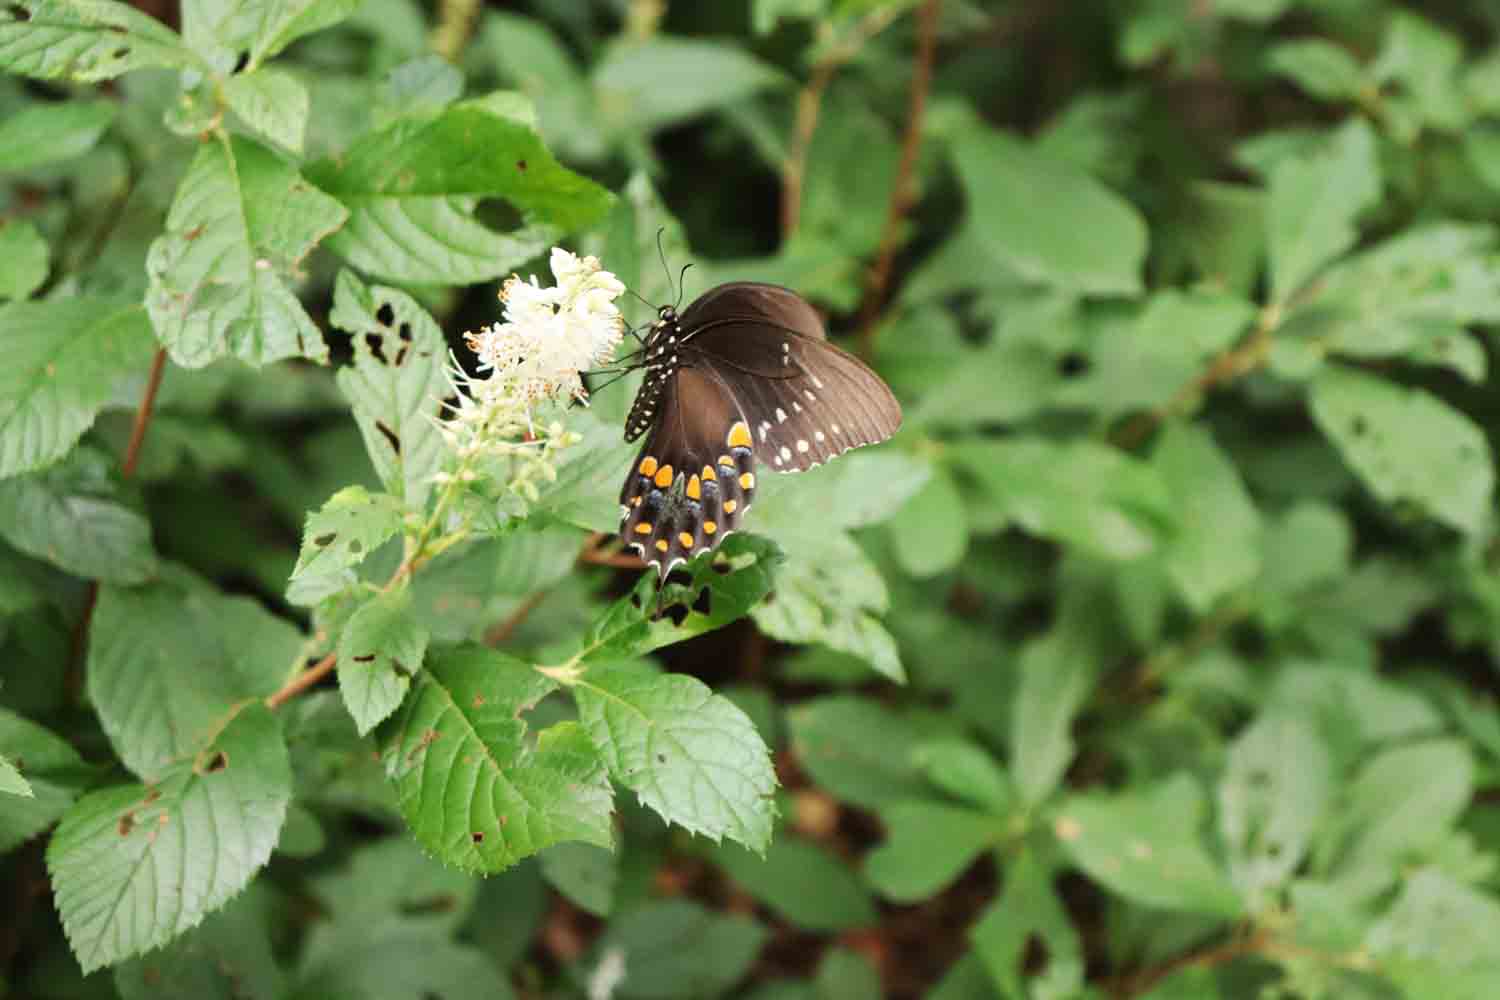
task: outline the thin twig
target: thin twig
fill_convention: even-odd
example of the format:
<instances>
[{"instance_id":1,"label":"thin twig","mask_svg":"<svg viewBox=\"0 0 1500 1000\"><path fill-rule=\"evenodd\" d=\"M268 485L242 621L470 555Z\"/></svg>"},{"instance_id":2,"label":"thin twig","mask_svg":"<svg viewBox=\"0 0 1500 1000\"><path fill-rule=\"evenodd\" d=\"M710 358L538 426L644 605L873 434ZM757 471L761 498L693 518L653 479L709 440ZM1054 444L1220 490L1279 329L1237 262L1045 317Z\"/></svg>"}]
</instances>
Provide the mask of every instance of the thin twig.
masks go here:
<instances>
[{"instance_id":1,"label":"thin twig","mask_svg":"<svg viewBox=\"0 0 1500 1000\"><path fill-rule=\"evenodd\" d=\"M877 319L885 301L903 222L914 200L912 191L916 162L920 151L927 96L930 88L941 4L941 0L926 0L918 14L918 43L914 60L906 126L897 173L892 187L884 226L875 263L871 269L858 327L861 349L867 357L873 352Z\"/></svg>"},{"instance_id":2,"label":"thin twig","mask_svg":"<svg viewBox=\"0 0 1500 1000\"><path fill-rule=\"evenodd\" d=\"M1258 930L1251 935L1208 948L1178 956L1159 965L1140 970L1121 981L1112 992L1119 1000L1124 1000L1148 992L1159 982L1178 972L1190 967L1211 968L1251 955L1260 953L1268 944L1269 934L1263 930Z\"/></svg>"},{"instance_id":3,"label":"thin twig","mask_svg":"<svg viewBox=\"0 0 1500 1000\"><path fill-rule=\"evenodd\" d=\"M312 687L334 670L337 660L336 652L329 652L315 664L286 683L278 690L266 698L265 703L268 708L273 710Z\"/></svg>"},{"instance_id":4,"label":"thin twig","mask_svg":"<svg viewBox=\"0 0 1500 1000\"><path fill-rule=\"evenodd\" d=\"M531 614L551 592L547 589L539 589L524 599L508 617L485 632L483 639L486 645L499 646L508 641Z\"/></svg>"}]
</instances>

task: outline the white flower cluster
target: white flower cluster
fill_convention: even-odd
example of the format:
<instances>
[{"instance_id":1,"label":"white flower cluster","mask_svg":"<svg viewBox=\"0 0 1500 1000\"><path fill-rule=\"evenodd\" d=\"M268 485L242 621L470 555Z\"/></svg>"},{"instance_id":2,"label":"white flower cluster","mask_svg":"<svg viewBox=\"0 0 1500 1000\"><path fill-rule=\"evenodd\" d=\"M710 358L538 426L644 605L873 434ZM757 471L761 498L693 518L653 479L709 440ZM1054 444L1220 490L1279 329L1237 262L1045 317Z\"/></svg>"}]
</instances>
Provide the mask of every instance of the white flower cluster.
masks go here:
<instances>
[{"instance_id":1,"label":"white flower cluster","mask_svg":"<svg viewBox=\"0 0 1500 1000\"><path fill-rule=\"evenodd\" d=\"M527 457L546 465L555 449L566 445L572 437L557 422L538 428L532 420L534 408L545 400L587 398L579 373L609 361L623 335L623 319L613 301L626 291L623 284L594 257L582 257L554 247L549 261L556 285L542 288L534 275L528 282L512 275L500 292L504 307L503 321L466 335L466 343L479 359L478 374L470 376L455 362L450 375L458 400L441 424L445 440L465 467L469 459L480 456L520 456L525 450L536 453ZM467 466L458 475L472 480L478 474Z\"/></svg>"}]
</instances>

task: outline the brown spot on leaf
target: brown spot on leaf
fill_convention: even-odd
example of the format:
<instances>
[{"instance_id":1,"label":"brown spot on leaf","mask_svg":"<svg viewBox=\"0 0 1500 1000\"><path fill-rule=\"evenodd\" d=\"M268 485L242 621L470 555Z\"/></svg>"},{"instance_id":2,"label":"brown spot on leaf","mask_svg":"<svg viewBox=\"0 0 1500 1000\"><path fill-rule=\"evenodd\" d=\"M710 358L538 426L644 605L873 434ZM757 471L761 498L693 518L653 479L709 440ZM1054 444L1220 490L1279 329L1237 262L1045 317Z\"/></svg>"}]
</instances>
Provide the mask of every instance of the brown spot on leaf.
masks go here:
<instances>
[{"instance_id":1,"label":"brown spot on leaf","mask_svg":"<svg viewBox=\"0 0 1500 1000\"><path fill-rule=\"evenodd\" d=\"M135 824L134 811L126 811L119 819L117 825L117 832L119 836L124 837L128 836L133 831Z\"/></svg>"},{"instance_id":2,"label":"brown spot on leaf","mask_svg":"<svg viewBox=\"0 0 1500 1000\"><path fill-rule=\"evenodd\" d=\"M355 662L364 663L373 662L376 658L375 654L364 654L351 657Z\"/></svg>"},{"instance_id":3,"label":"brown spot on leaf","mask_svg":"<svg viewBox=\"0 0 1500 1000\"><path fill-rule=\"evenodd\" d=\"M204 769L206 773L217 773L226 769L228 765L228 757L226 752L219 750L214 753L207 763Z\"/></svg>"},{"instance_id":4,"label":"brown spot on leaf","mask_svg":"<svg viewBox=\"0 0 1500 1000\"><path fill-rule=\"evenodd\" d=\"M529 168L526 160L522 159L517 161L516 166L519 171L524 172Z\"/></svg>"},{"instance_id":5,"label":"brown spot on leaf","mask_svg":"<svg viewBox=\"0 0 1500 1000\"><path fill-rule=\"evenodd\" d=\"M314 544L320 547L325 547L333 543L337 537L336 533L332 532L315 537L313 540Z\"/></svg>"},{"instance_id":6,"label":"brown spot on leaf","mask_svg":"<svg viewBox=\"0 0 1500 1000\"><path fill-rule=\"evenodd\" d=\"M482 831L475 831L471 833L471 838L474 844L479 844L484 841L485 835Z\"/></svg>"}]
</instances>

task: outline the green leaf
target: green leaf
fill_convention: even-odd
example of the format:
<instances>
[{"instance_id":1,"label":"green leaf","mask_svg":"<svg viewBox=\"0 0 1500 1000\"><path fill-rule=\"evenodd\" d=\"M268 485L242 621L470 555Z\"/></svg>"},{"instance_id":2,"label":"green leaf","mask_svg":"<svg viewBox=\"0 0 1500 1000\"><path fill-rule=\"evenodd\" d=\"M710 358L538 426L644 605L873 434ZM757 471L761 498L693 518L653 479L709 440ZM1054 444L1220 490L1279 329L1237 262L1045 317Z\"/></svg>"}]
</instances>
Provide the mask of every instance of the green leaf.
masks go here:
<instances>
[{"instance_id":1,"label":"green leaf","mask_svg":"<svg viewBox=\"0 0 1500 1000\"><path fill-rule=\"evenodd\" d=\"M299 38L339 23L358 10L364 0L280 0L274 3L266 3L263 8L252 4L249 9L260 15L255 24L254 41L249 53L247 69L253 71L267 59L276 55Z\"/></svg>"},{"instance_id":2,"label":"green leaf","mask_svg":"<svg viewBox=\"0 0 1500 1000\"><path fill-rule=\"evenodd\" d=\"M810 773L817 785L844 801L867 808L875 808L892 801L920 796L928 792L917 767L915 749L934 732L913 719L896 713L871 700L849 695L839 695L806 701L788 711L793 749L800 764ZM880 739L869 739L871 733L880 733Z\"/></svg>"},{"instance_id":3,"label":"green leaf","mask_svg":"<svg viewBox=\"0 0 1500 1000\"><path fill-rule=\"evenodd\" d=\"M567 159L595 161L605 154L607 138L597 123L597 111L592 94L570 50L547 23L532 17L491 10L485 13L477 44L490 53L503 78L515 85L536 104L538 124L550 148L557 149ZM617 262L611 260L611 267L619 274Z\"/></svg>"},{"instance_id":4,"label":"green leaf","mask_svg":"<svg viewBox=\"0 0 1500 1000\"><path fill-rule=\"evenodd\" d=\"M331 322L353 335L354 361L337 373L338 386L350 403L372 464L387 490L412 510L423 510L435 474L440 470L445 454L441 433L434 423L449 389L445 373L446 346L441 329L407 293L379 286L367 289L350 271L341 271L336 286Z\"/></svg>"},{"instance_id":5,"label":"green leaf","mask_svg":"<svg viewBox=\"0 0 1500 1000\"><path fill-rule=\"evenodd\" d=\"M45 79L69 79L79 82L95 82L147 67L201 67L201 62L167 26L127 4L114 0L18 0L0 13L0 69Z\"/></svg>"},{"instance_id":6,"label":"green leaf","mask_svg":"<svg viewBox=\"0 0 1500 1000\"><path fill-rule=\"evenodd\" d=\"M223 83L222 92L229 107L252 129L278 146L301 155L309 110L309 97L306 89L298 78L287 72L275 69L261 69L256 71L236 74Z\"/></svg>"},{"instance_id":7,"label":"green leaf","mask_svg":"<svg viewBox=\"0 0 1500 1000\"><path fill-rule=\"evenodd\" d=\"M529 123L511 117L503 94L458 103L436 113L413 113L361 138L339 158L309 165L307 176L350 209L350 225L329 244L355 266L397 281L470 282L496 277L540 253L555 237L596 223L610 208L611 196L605 189L557 164ZM473 200L485 197L502 197L520 212L526 225L506 238L498 236L472 218Z\"/></svg>"},{"instance_id":8,"label":"green leaf","mask_svg":"<svg viewBox=\"0 0 1500 1000\"><path fill-rule=\"evenodd\" d=\"M345 625L339 640L337 674L344 702L362 736L398 709L410 686L410 678L421 669L429 638L428 633L412 613L409 589L402 588L381 593L360 606Z\"/></svg>"},{"instance_id":9,"label":"green leaf","mask_svg":"<svg viewBox=\"0 0 1500 1000\"><path fill-rule=\"evenodd\" d=\"M153 576L158 560L152 548L150 525L145 516L120 502L117 483L112 479L107 458L90 447L76 450L64 463L39 473L0 481L0 535L15 548L80 577L122 584L140 583Z\"/></svg>"},{"instance_id":10,"label":"green leaf","mask_svg":"<svg viewBox=\"0 0 1500 1000\"><path fill-rule=\"evenodd\" d=\"M820 932L832 932L873 925L878 917L870 897L846 862L810 841L783 834L769 842L762 858L736 846L722 845L712 852L712 858L740 887L786 920L805 930Z\"/></svg>"},{"instance_id":11,"label":"green leaf","mask_svg":"<svg viewBox=\"0 0 1500 1000\"><path fill-rule=\"evenodd\" d=\"M7 361L0 369L0 478L43 467L66 454L93 422L121 374L143 365L150 357L153 345L147 320L139 306L113 310L107 302L81 297L42 302L23 302L0 307L0 337L7 347Z\"/></svg>"},{"instance_id":12,"label":"green leaf","mask_svg":"<svg viewBox=\"0 0 1500 1000\"><path fill-rule=\"evenodd\" d=\"M1424 390L1399 386L1379 377L1350 369L1328 368L1313 384L1310 402L1314 419L1367 487L1383 502L1410 501L1425 513L1465 533L1478 534L1489 522L1495 479L1492 454L1483 432L1468 416Z\"/></svg>"},{"instance_id":13,"label":"green leaf","mask_svg":"<svg viewBox=\"0 0 1500 1000\"><path fill-rule=\"evenodd\" d=\"M1271 172L1267 210L1267 224L1272 300L1284 304L1327 264L1350 248L1357 238L1356 218L1378 200L1382 187L1373 131L1358 118L1336 130L1325 149L1311 155L1280 160Z\"/></svg>"},{"instance_id":14,"label":"green leaf","mask_svg":"<svg viewBox=\"0 0 1500 1000\"><path fill-rule=\"evenodd\" d=\"M1163 566L1190 608L1202 614L1220 599L1253 580L1260 570L1262 526L1260 516L1234 464L1220 449L1208 429L1176 423L1168 427L1153 451L1152 462L1168 492L1178 499L1175 510L1179 522L1163 553Z\"/></svg>"},{"instance_id":15,"label":"green leaf","mask_svg":"<svg viewBox=\"0 0 1500 1000\"><path fill-rule=\"evenodd\" d=\"M166 231L152 243L146 264L150 281L146 303L158 336L177 364L196 369L228 355L258 366L293 356L326 362L327 344L285 280L296 275L303 259L322 240L343 225L349 213L342 206L304 181L296 170L268 150L245 138L203 143L179 186L166 222Z\"/></svg>"},{"instance_id":16,"label":"green leaf","mask_svg":"<svg viewBox=\"0 0 1500 1000\"><path fill-rule=\"evenodd\" d=\"M547 848L539 854L539 864L545 880L570 902L595 916L607 918L614 906L617 884L620 878L618 853L611 848L575 841L566 841Z\"/></svg>"},{"instance_id":17,"label":"green leaf","mask_svg":"<svg viewBox=\"0 0 1500 1000\"><path fill-rule=\"evenodd\" d=\"M917 762L930 782L947 793L997 816L1008 815L1014 803L1015 794L1009 777L987 750L970 741L962 739L945 739L922 744L915 752Z\"/></svg>"},{"instance_id":18,"label":"green leaf","mask_svg":"<svg viewBox=\"0 0 1500 1000\"><path fill-rule=\"evenodd\" d=\"M396 786L401 811L419 842L446 863L470 872L497 872L553 844L574 839L608 848L613 843L610 816L611 795L604 766L575 724L560 724L542 732L534 748L528 744L523 714L557 685L521 662L481 647L465 646L433 653L402 708L378 733L388 775Z\"/></svg>"},{"instance_id":19,"label":"green leaf","mask_svg":"<svg viewBox=\"0 0 1500 1000\"><path fill-rule=\"evenodd\" d=\"M0 747L5 751L0 761L0 791L23 798L6 798L0 813L0 853L8 852L44 830L58 820L74 801L91 776L91 771L70 744L43 727L4 708L0 708Z\"/></svg>"},{"instance_id":20,"label":"green leaf","mask_svg":"<svg viewBox=\"0 0 1500 1000\"><path fill-rule=\"evenodd\" d=\"M1500 965L1492 946L1500 927L1500 905L1492 895L1461 883L1434 867L1422 868L1406 881L1400 894L1385 916L1370 928L1363 944L1380 963L1382 968L1410 997L1479 997L1487 995L1500 980Z\"/></svg>"},{"instance_id":21,"label":"green leaf","mask_svg":"<svg viewBox=\"0 0 1500 1000\"><path fill-rule=\"evenodd\" d=\"M1136 295L1141 289L1142 270L1147 247L1147 228L1138 210L1075 166L1043 156L1014 137L977 128L957 135L952 149L975 229L989 255L1031 281L1094 295Z\"/></svg>"},{"instance_id":22,"label":"green leaf","mask_svg":"<svg viewBox=\"0 0 1500 1000\"><path fill-rule=\"evenodd\" d=\"M916 577L930 577L950 570L961 562L968 544L968 532L962 498L954 481L945 471L937 469L919 493L912 497L890 523L894 556L905 571Z\"/></svg>"},{"instance_id":23,"label":"green leaf","mask_svg":"<svg viewBox=\"0 0 1500 1000\"><path fill-rule=\"evenodd\" d=\"M1464 43L1460 38L1419 15L1405 11L1395 11L1390 19L1381 50L1370 71L1381 84L1399 83L1401 94L1386 96L1386 104L1394 110L1410 105L1413 118L1432 127L1455 132L1468 124L1469 113L1459 93L1457 75L1464 58Z\"/></svg>"},{"instance_id":24,"label":"green leaf","mask_svg":"<svg viewBox=\"0 0 1500 1000\"><path fill-rule=\"evenodd\" d=\"M301 634L289 623L270 614L250 598L221 596L203 586L166 579L138 588L101 587L91 625L87 667L88 695L118 756L136 776L149 782L204 745L242 701L271 694L287 678L289 671L300 667Z\"/></svg>"},{"instance_id":25,"label":"green leaf","mask_svg":"<svg viewBox=\"0 0 1500 1000\"><path fill-rule=\"evenodd\" d=\"M276 916L275 898L257 881L244 893L159 952L125 962L116 968L114 982L123 1000L276 1000L284 995L284 977L273 955L270 929Z\"/></svg>"},{"instance_id":26,"label":"green leaf","mask_svg":"<svg viewBox=\"0 0 1500 1000\"><path fill-rule=\"evenodd\" d=\"M0 173L18 173L48 164L75 158L91 149L115 119L117 105L108 101L68 101L56 103L30 105L0 121ZM4 45L4 23L0 21L0 46ZM5 57L0 50L0 61Z\"/></svg>"},{"instance_id":27,"label":"green leaf","mask_svg":"<svg viewBox=\"0 0 1500 1000\"><path fill-rule=\"evenodd\" d=\"M1168 493L1158 473L1150 465L1119 450L1085 439L1057 442L1035 437L1014 436L1004 440L961 443L950 448L951 457L976 479L1004 517L1026 530L1110 559L1129 560L1149 553L1157 547L1162 531L1160 526L1170 508Z\"/></svg>"},{"instance_id":28,"label":"green leaf","mask_svg":"<svg viewBox=\"0 0 1500 1000\"><path fill-rule=\"evenodd\" d=\"M659 35L642 40L623 40L611 46L596 65L591 78L602 118L617 131L649 131L685 120L785 83L784 75L750 55L738 46L699 39L676 38Z\"/></svg>"},{"instance_id":29,"label":"green leaf","mask_svg":"<svg viewBox=\"0 0 1500 1000\"><path fill-rule=\"evenodd\" d=\"M1366 90L1374 87L1355 58L1343 47L1323 39L1309 38L1282 42L1271 47L1266 55L1268 69L1292 81L1312 96L1329 101L1356 101Z\"/></svg>"},{"instance_id":30,"label":"green leaf","mask_svg":"<svg viewBox=\"0 0 1500 1000\"><path fill-rule=\"evenodd\" d=\"M630 593L615 602L585 633L583 655L591 662L621 661L711 631L738 620L770 591L774 571L781 558L778 548L765 539L739 534L730 536L714 554L696 559L685 565L691 580L686 584L668 581L658 592L656 575L644 573ZM657 616L658 601L662 609L674 605L689 609L679 622L670 615Z\"/></svg>"},{"instance_id":31,"label":"green leaf","mask_svg":"<svg viewBox=\"0 0 1500 1000\"><path fill-rule=\"evenodd\" d=\"M1000 842L1007 832L1007 819L966 808L919 800L895 802L880 809L880 815L887 831L887 839L867 857L866 876L881 894L899 903L913 903L941 892L961 874L985 849Z\"/></svg>"},{"instance_id":32,"label":"green leaf","mask_svg":"<svg viewBox=\"0 0 1500 1000\"><path fill-rule=\"evenodd\" d=\"M692 677L659 674L636 667L605 665L592 667L569 688L578 705L580 720L614 781L636 792L642 802L668 821L715 840L727 837L763 853L771 839L775 813L774 790L777 784L768 749L743 711Z\"/></svg>"},{"instance_id":33,"label":"green leaf","mask_svg":"<svg viewBox=\"0 0 1500 1000\"><path fill-rule=\"evenodd\" d=\"M356 565L402 529L403 511L397 499L385 493L370 494L363 486L355 485L338 490L319 511L308 514L298 560L290 578L294 584L300 579L335 575Z\"/></svg>"},{"instance_id":34,"label":"green leaf","mask_svg":"<svg viewBox=\"0 0 1500 1000\"><path fill-rule=\"evenodd\" d=\"M0 300L10 299L25 300L45 282L49 273L49 247L32 222L20 220L0 221Z\"/></svg>"},{"instance_id":35,"label":"green leaf","mask_svg":"<svg viewBox=\"0 0 1500 1000\"><path fill-rule=\"evenodd\" d=\"M165 766L151 785L132 784L87 794L63 817L48 846L47 861L64 930L84 973L163 945L192 928L240 892L271 855L291 796L291 769L278 724L265 708L254 704L244 708L193 757Z\"/></svg>"},{"instance_id":36,"label":"green leaf","mask_svg":"<svg viewBox=\"0 0 1500 1000\"><path fill-rule=\"evenodd\" d=\"M975 949L993 982L1011 1000L1047 996L1062 997L1079 995L1084 981L1084 958L1081 940L1050 881L1050 873L1032 850L1024 850L1005 867L1003 894L990 905L969 933ZM1046 956L1045 968L1031 976L1025 976L1027 954L1032 940L1040 940Z\"/></svg>"},{"instance_id":37,"label":"green leaf","mask_svg":"<svg viewBox=\"0 0 1500 1000\"><path fill-rule=\"evenodd\" d=\"M620 954L625 974L614 995L632 1000L694 1000L719 996L745 976L768 934L763 927L741 916L721 916L693 902L676 900L649 903L612 922L598 944L599 955Z\"/></svg>"},{"instance_id":38,"label":"green leaf","mask_svg":"<svg viewBox=\"0 0 1500 1000\"><path fill-rule=\"evenodd\" d=\"M1284 711L1265 713L1243 731L1230 748L1228 762L1218 788L1219 826L1227 848L1232 879L1254 913L1275 901L1270 894L1285 885L1301 865L1313 837L1333 799L1335 772L1329 752L1316 729L1297 715Z\"/></svg>"},{"instance_id":39,"label":"green leaf","mask_svg":"<svg viewBox=\"0 0 1500 1000\"><path fill-rule=\"evenodd\" d=\"M0 794L6 794L30 799L35 798L35 794L30 784L11 761L0 755Z\"/></svg>"},{"instance_id":40,"label":"green leaf","mask_svg":"<svg viewBox=\"0 0 1500 1000\"><path fill-rule=\"evenodd\" d=\"M881 1000L885 995L879 972L867 957L847 947L839 946L828 950L819 964L814 980L817 1000Z\"/></svg>"},{"instance_id":41,"label":"green leaf","mask_svg":"<svg viewBox=\"0 0 1500 1000\"><path fill-rule=\"evenodd\" d=\"M1199 840L1205 805L1198 783L1188 774L1179 774L1151 788L1109 796L1096 794L1073 797L1060 811L1053 827L1065 851L1091 878L1133 902L1150 907L1229 917L1239 916L1242 907L1237 893Z\"/></svg>"}]
</instances>

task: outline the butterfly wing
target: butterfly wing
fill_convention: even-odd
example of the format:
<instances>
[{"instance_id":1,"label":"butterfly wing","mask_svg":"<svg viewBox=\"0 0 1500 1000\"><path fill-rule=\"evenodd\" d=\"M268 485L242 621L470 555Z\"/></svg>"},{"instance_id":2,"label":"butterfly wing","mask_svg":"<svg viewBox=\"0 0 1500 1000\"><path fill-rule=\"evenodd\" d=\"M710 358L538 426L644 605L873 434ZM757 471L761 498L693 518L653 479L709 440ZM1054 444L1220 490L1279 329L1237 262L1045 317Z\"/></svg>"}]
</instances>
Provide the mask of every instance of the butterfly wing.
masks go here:
<instances>
[{"instance_id":1,"label":"butterfly wing","mask_svg":"<svg viewBox=\"0 0 1500 1000\"><path fill-rule=\"evenodd\" d=\"M735 282L714 289L695 302L683 316L684 352L690 363L708 370L737 405L753 432L755 457L780 472L804 471L856 447L887 440L901 424L901 407L883 381L860 360L828 342L816 313L803 299L780 286Z\"/></svg>"},{"instance_id":2,"label":"butterfly wing","mask_svg":"<svg viewBox=\"0 0 1500 1000\"><path fill-rule=\"evenodd\" d=\"M724 537L737 529L755 493L754 453L749 428L734 399L706 370L683 366L664 385L657 397L658 419L622 489L621 539L664 577L678 563L717 547Z\"/></svg>"}]
</instances>

